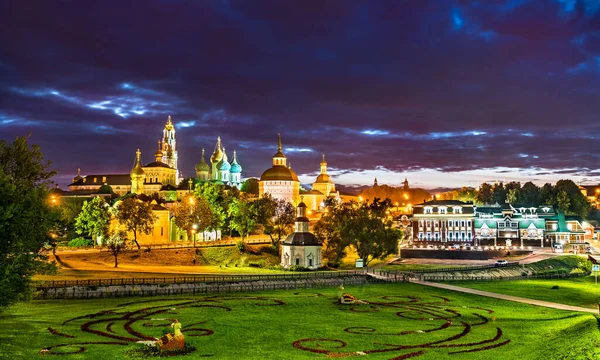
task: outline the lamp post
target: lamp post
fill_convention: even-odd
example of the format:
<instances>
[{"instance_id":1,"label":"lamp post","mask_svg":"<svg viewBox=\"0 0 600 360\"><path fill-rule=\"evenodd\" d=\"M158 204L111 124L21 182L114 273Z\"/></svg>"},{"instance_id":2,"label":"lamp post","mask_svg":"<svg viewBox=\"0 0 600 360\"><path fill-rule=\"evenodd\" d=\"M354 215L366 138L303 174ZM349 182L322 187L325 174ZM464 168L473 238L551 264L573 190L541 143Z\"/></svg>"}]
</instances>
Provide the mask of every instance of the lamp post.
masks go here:
<instances>
[{"instance_id":1,"label":"lamp post","mask_svg":"<svg viewBox=\"0 0 600 360\"><path fill-rule=\"evenodd\" d=\"M193 224L192 227L192 232L194 247L196 247L196 238L197 224Z\"/></svg>"},{"instance_id":2,"label":"lamp post","mask_svg":"<svg viewBox=\"0 0 600 360\"><path fill-rule=\"evenodd\" d=\"M193 207L195 203L195 199L191 196L190 195L188 202L189 200L190 208L190 216L194 215L193 214ZM196 247L195 237L195 233L197 228L197 224L193 224L191 233L193 238L194 247Z\"/></svg>"}]
</instances>

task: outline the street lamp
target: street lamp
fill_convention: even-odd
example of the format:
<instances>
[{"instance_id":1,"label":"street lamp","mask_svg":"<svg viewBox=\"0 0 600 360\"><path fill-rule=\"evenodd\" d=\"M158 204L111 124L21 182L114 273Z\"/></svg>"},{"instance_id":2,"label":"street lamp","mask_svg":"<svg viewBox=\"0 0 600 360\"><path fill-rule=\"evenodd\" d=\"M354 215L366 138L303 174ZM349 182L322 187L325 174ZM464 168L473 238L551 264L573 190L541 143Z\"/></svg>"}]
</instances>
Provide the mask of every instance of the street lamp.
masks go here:
<instances>
[{"instance_id":1,"label":"street lamp","mask_svg":"<svg viewBox=\"0 0 600 360\"><path fill-rule=\"evenodd\" d=\"M195 248L196 246L196 234L195 236L197 229L197 224L193 224L192 227L192 233L194 245Z\"/></svg>"}]
</instances>

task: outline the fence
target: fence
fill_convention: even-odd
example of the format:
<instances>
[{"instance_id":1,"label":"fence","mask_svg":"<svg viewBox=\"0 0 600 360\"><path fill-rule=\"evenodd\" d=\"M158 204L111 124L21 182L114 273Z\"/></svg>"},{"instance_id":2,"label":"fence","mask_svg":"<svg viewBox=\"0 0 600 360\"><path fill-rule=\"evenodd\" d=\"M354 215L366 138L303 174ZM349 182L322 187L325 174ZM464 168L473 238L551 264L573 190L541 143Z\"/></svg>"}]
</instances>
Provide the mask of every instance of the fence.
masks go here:
<instances>
[{"instance_id":1,"label":"fence","mask_svg":"<svg viewBox=\"0 0 600 360\"><path fill-rule=\"evenodd\" d=\"M36 289L53 288L60 288L86 286L114 286L137 285L174 284L223 283L267 281L279 281L313 279L333 279L364 275L364 271L339 271L335 272L313 272L282 274L248 275L219 275L164 277L140 278L121 278L78 280L60 280L44 281L35 285Z\"/></svg>"},{"instance_id":2,"label":"fence","mask_svg":"<svg viewBox=\"0 0 600 360\"><path fill-rule=\"evenodd\" d=\"M555 279L577 277L586 276L590 274L559 274L537 275L515 276L488 276L464 274L458 275L439 275L423 274L412 278L415 278L422 281L492 281L503 280L501 281L520 280L545 279Z\"/></svg>"}]
</instances>

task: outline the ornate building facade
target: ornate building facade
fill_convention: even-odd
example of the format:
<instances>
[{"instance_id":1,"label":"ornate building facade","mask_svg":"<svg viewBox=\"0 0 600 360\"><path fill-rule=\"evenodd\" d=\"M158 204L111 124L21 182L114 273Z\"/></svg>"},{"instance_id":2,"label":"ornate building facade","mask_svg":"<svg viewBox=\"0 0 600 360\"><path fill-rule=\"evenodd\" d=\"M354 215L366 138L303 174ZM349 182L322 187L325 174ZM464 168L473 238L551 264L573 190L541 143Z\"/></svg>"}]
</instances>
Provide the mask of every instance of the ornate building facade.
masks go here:
<instances>
[{"instance_id":1,"label":"ornate building facade","mask_svg":"<svg viewBox=\"0 0 600 360\"><path fill-rule=\"evenodd\" d=\"M320 172L312 186L312 190L308 191L301 191L300 194L304 198L303 202L307 205L308 209L312 211L318 211L323 208L325 199L330 198L336 199L338 202L340 199L340 194L336 191L335 186L327 172L327 163L325 160L325 156L323 153L320 165Z\"/></svg>"},{"instance_id":2,"label":"ornate building facade","mask_svg":"<svg viewBox=\"0 0 600 360\"><path fill-rule=\"evenodd\" d=\"M299 203L300 183L296 174L287 164L287 159L282 150L282 146L280 134L278 134L278 152L273 156L272 167L263 172L259 181L259 196L261 197L269 193L273 198L285 200L295 205Z\"/></svg>"},{"instance_id":3,"label":"ornate building facade","mask_svg":"<svg viewBox=\"0 0 600 360\"><path fill-rule=\"evenodd\" d=\"M226 185L233 186L240 188L242 183L241 178L242 168L237 157L237 153L234 149L233 154L233 159L229 163L229 159L223 146L220 138L218 136L214 151L210 158L210 165L206 162L205 157L204 149L202 149L202 154L200 162L195 166L196 174L196 178L200 181L213 181L222 183Z\"/></svg>"}]
</instances>

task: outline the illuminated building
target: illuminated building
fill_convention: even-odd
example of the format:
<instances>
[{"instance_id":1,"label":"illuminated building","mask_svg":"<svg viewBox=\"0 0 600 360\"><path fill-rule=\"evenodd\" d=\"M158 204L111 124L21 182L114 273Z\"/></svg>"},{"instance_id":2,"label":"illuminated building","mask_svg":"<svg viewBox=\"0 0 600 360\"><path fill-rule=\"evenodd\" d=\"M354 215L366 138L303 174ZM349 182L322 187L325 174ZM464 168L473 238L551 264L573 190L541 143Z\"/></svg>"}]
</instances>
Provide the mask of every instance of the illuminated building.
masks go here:
<instances>
[{"instance_id":1,"label":"illuminated building","mask_svg":"<svg viewBox=\"0 0 600 360\"><path fill-rule=\"evenodd\" d=\"M200 181L212 181L235 187L240 188L242 183L241 178L242 168L237 157L237 153L234 149L233 154L233 161L230 163L225 150L222 144L219 136L213 153L210 158L210 166L205 160L204 148L202 151L201 161L195 166L196 174L196 178Z\"/></svg>"},{"instance_id":2,"label":"illuminated building","mask_svg":"<svg viewBox=\"0 0 600 360\"><path fill-rule=\"evenodd\" d=\"M259 196L261 197L268 193L275 199L283 199L293 204L297 204L299 200L300 183L296 174L287 164L287 159L282 150L281 138L278 133L278 152L273 156L272 167L263 172L259 181Z\"/></svg>"},{"instance_id":3,"label":"illuminated building","mask_svg":"<svg viewBox=\"0 0 600 360\"><path fill-rule=\"evenodd\" d=\"M309 220L306 216L307 207L304 203L300 202L297 207L297 216L295 224L295 229L294 233L290 234L285 240L281 242L282 247L281 258L281 266L288 268L292 266L300 266L312 269L316 269L321 267L321 245L317 238L309 230Z\"/></svg>"},{"instance_id":4,"label":"illuminated building","mask_svg":"<svg viewBox=\"0 0 600 360\"><path fill-rule=\"evenodd\" d=\"M300 193L303 197L303 201L311 211L319 211L324 205L324 200L330 197L340 201L340 194L335 189L335 184L332 182L330 177L327 173L327 164L325 160L325 156L323 153L320 165L320 172L312 186L312 190L308 191L301 191Z\"/></svg>"},{"instance_id":5,"label":"illuminated building","mask_svg":"<svg viewBox=\"0 0 600 360\"><path fill-rule=\"evenodd\" d=\"M432 200L413 206L412 225L413 223L413 241L422 241L436 243L472 242L474 233L473 229L474 211L474 207L472 202L464 202L456 200Z\"/></svg>"}]
</instances>

